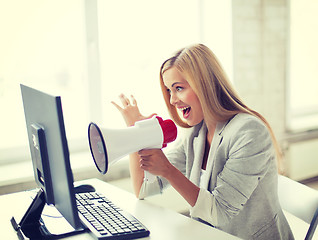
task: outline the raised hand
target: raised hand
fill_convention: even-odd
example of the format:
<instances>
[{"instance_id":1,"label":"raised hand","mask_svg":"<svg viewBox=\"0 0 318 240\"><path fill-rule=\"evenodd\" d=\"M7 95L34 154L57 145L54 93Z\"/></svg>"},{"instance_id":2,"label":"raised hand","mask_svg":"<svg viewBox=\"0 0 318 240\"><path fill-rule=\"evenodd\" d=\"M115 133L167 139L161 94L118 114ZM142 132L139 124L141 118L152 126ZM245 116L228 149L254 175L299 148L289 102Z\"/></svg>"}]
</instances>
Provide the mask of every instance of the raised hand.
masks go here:
<instances>
[{"instance_id":1,"label":"raised hand","mask_svg":"<svg viewBox=\"0 0 318 240\"><path fill-rule=\"evenodd\" d=\"M122 107L113 101L111 103L119 110L123 117L125 121L127 126L132 126L136 123L135 122L153 117L155 114L154 113L147 117L142 115L139 110L136 99L135 99L132 94L131 97L130 95L131 101L123 94L121 94L120 93L119 98L122 104Z\"/></svg>"}]
</instances>

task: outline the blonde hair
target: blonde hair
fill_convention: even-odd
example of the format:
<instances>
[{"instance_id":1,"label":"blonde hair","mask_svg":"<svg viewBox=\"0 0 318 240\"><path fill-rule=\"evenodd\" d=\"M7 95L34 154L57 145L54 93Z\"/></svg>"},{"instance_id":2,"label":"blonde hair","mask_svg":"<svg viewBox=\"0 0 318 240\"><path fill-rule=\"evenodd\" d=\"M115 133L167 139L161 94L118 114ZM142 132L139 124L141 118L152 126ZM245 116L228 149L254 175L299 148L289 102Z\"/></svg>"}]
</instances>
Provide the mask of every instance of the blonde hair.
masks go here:
<instances>
[{"instance_id":1,"label":"blonde hair","mask_svg":"<svg viewBox=\"0 0 318 240\"><path fill-rule=\"evenodd\" d=\"M214 54L209 48L202 44L197 44L180 50L173 56L165 61L160 68L160 84L164 99L169 112L172 118L179 126L187 128L190 127L187 123L182 120L175 106L170 103L170 95L163 81L163 73L174 66L185 78L197 96L202 107L205 122L208 123L218 121L224 121L228 120L238 113L247 113L257 117L266 125L271 135L276 152L277 158L280 163L281 155L278 143L276 139L273 131L270 125L262 115L246 106L235 91L218 60Z\"/></svg>"}]
</instances>

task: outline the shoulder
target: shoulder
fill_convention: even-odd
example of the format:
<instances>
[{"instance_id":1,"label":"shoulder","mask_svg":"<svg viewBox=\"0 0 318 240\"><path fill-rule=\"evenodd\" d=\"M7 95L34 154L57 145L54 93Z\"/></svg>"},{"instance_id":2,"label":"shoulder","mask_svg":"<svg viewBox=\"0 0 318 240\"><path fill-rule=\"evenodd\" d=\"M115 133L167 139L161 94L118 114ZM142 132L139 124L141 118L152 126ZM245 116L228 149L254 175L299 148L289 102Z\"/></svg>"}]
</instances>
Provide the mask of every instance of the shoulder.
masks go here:
<instances>
[{"instance_id":1,"label":"shoulder","mask_svg":"<svg viewBox=\"0 0 318 240\"><path fill-rule=\"evenodd\" d=\"M269 144L272 142L270 133L267 127L262 120L252 115L244 113L241 113L236 115L225 124L220 134L230 143L235 145L240 144L246 145L245 144L249 143L250 145L255 147L255 144L259 144L261 142Z\"/></svg>"},{"instance_id":2,"label":"shoulder","mask_svg":"<svg viewBox=\"0 0 318 240\"><path fill-rule=\"evenodd\" d=\"M227 127L238 128L248 128L252 127L261 128L266 128L266 127L262 120L255 116L250 114L244 113L240 113L236 115L233 118L228 121L227 126Z\"/></svg>"},{"instance_id":3,"label":"shoulder","mask_svg":"<svg viewBox=\"0 0 318 240\"><path fill-rule=\"evenodd\" d=\"M225 134L229 133L232 135L235 133L243 132L247 132L254 133L256 134L261 132L268 133L268 130L266 126L262 120L250 114L244 113L239 113L232 118L227 122L225 123L220 131Z\"/></svg>"}]
</instances>

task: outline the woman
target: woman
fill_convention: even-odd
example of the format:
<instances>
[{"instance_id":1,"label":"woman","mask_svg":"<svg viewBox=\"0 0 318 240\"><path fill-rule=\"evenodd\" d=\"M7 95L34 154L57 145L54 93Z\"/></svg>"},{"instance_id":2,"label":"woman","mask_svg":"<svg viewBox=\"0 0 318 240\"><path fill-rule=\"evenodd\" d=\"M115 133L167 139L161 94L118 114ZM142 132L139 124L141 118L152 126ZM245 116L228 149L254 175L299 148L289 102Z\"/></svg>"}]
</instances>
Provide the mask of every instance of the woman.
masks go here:
<instances>
[{"instance_id":1,"label":"woman","mask_svg":"<svg viewBox=\"0 0 318 240\"><path fill-rule=\"evenodd\" d=\"M181 50L162 64L160 71L160 83L165 101L172 119L180 126L188 129L186 134L176 147L165 154L159 149L143 150L130 155L130 169L135 193L140 198L162 192L163 188L169 184L175 188L191 206L190 211L191 217L244 239L293 239L292 233L280 206L277 193L277 167L276 160L279 156L278 146L272 130L266 120L258 113L247 107L240 99L230 84L218 61L210 49L202 44L198 44ZM128 126L132 126L135 122L147 118L140 114L136 101L132 96L132 104L125 95L120 96L123 107L113 103L122 114ZM159 177L153 184L144 179L144 169Z\"/></svg>"}]
</instances>

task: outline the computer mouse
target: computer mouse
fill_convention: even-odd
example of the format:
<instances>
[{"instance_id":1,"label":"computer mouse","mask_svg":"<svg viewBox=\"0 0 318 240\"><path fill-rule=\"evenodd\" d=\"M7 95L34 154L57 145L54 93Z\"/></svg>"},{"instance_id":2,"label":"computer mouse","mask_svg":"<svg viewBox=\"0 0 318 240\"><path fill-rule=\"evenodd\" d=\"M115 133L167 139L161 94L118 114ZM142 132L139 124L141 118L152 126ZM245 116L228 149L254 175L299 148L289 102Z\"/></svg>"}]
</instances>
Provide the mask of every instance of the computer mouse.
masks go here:
<instances>
[{"instance_id":1,"label":"computer mouse","mask_svg":"<svg viewBox=\"0 0 318 240\"><path fill-rule=\"evenodd\" d=\"M91 185L88 184L85 184L77 186L74 188L76 193L82 193L91 192L95 192L95 188Z\"/></svg>"}]
</instances>

